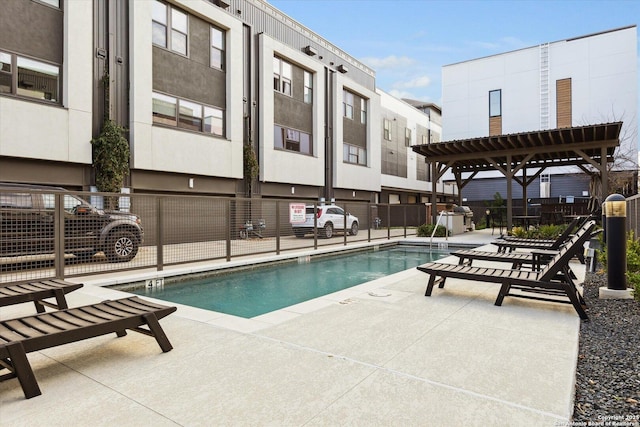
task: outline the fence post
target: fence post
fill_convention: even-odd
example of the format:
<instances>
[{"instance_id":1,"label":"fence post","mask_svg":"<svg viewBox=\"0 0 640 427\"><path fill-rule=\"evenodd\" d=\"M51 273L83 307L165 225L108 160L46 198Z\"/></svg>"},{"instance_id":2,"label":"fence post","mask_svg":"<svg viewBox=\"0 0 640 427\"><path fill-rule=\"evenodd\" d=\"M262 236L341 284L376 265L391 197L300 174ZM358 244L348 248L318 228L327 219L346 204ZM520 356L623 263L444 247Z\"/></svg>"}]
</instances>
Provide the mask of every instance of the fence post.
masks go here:
<instances>
[{"instance_id":1,"label":"fence post","mask_svg":"<svg viewBox=\"0 0 640 427\"><path fill-rule=\"evenodd\" d=\"M54 228L54 248L55 254L54 253L55 278L64 279L65 261L65 238L64 215L64 202L62 193L57 193L53 196L55 197Z\"/></svg>"},{"instance_id":2,"label":"fence post","mask_svg":"<svg viewBox=\"0 0 640 427\"><path fill-rule=\"evenodd\" d=\"M387 204L387 239L390 239L391 219L391 205L389 204Z\"/></svg>"},{"instance_id":3,"label":"fence post","mask_svg":"<svg viewBox=\"0 0 640 427\"><path fill-rule=\"evenodd\" d=\"M343 245L346 246L347 244L347 208L348 206L345 202L345 207L343 211L343 232L344 230Z\"/></svg>"},{"instance_id":4,"label":"fence post","mask_svg":"<svg viewBox=\"0 0 640 427\"><path fill-rule=\"evenodd\" d=\"M230 209L231 200L227 200L225 204L225 229L226 237L225 235L226 243L226 260L229 261L231 260L231 223L232 223L230 215L231 215L231 207Z\"/></svg>"},{"instance_id":5,"label":"fence post","mask_svg":"<svg viewBox=\"0 0 640 427\"><path fill-rule=\"evenodd\" d=\"M164 237L163 233L164 227L164 212L163 214L164 207L163 198L158 196L157 203L157 229L156 260L157 270L162 272L164 257L163 253L164 243Z\"/></svg>"},{"instance_id":6,"label":"fence post","mask_svg":"<svg viewBox=\"0 0 640 427\"><path fill-rule=\"evenodd\" d=\"M403 208L403 218L404 234L404 238L408 237L407 236L407 205L404 205Z\"/></svg>"},{"instance_id":7,"label":"fence post","mask_svg":"<svg viewBox=\"0 0 640 427\"><path fill-rule=\"evenodd\" d=\"M276 227L275 231L276 235L276 254L279 255L280 253L280 237L281 232L280 227L280 201L276 201L276 210L275 214L276 218Z\"/></svg>"},{"instance_id":8,"label":"fence post","mask_svg":"<svg viewBox=\"0 0 640 427\"><path fill-rule=\"evenodd\" d=\"M371 204L368 204L367 214L368 234L368 242L371 242L371 228L372 224L371 211L373 207Z\"/></svg>"}]
</instances>

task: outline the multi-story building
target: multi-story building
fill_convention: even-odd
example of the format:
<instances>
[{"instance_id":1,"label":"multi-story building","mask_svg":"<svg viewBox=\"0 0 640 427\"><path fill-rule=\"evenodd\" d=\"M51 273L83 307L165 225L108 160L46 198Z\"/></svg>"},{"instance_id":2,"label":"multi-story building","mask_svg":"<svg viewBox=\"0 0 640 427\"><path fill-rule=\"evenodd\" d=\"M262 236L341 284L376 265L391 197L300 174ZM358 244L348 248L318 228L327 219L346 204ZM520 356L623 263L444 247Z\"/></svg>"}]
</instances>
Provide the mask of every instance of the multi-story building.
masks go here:
<instances>
[{"instance_id":1,"label":"multi-story building","mask_svg":"<svg viewBox=\"0 0 640 427\"><path fill-rule=\"evenodd\" d=\"M384 203L422 204L431 202L426 193L426 188L431 188L431 170L428 166L425 157L413 151L411 147L417 145L439 142L442 133L441 120L441 112L438 106L428 103L407 99L400 100L377 88L381 101L381 168L382 176L380 201ZM443 200L455 194L455 187L439 183L438 192Z\"/></svg>"},{"instance_id":2,"label":"multi-story building","mask_svg":"<svg viewBox=\"0 0 640 427\"><path fill-rule=\"evenodd\" d=\"M419 203L428 190L426 168L403 144L404 160L388 159L388 141L382 142L384 122L380 94L375 88L375 71L262 0L158 0L140 1L4 0L0 23L6 35L0 42L0 181L54 184L85 191L95 185L91 140L99 134L105 116L128 129L131 158L125 186L135 192L174 193L337 200L378 201L384 187L393 187L396 194L413 194L402 199ZM429 117L405 104L407 129L411 126L411 144L431 129ZM246 146L252 149L260 166L258 176L248 176L245 166ZM404 179L389 182L392 176Z\"/></svg>"},{"instance_id":3,"label":"multi-story building","mask_svg":"<svg viewBox=\"0 0 640 427\"><path fill-rule=\"evenodd\" d=\"M443 89L443 139L448 141L559 128L573 127L621 121L623 125L614 170L637 171L638 131L638 115L637 30L635 25L589 35L553 42L505 53L444 66L442 71ZM589 180L574 179L557 174L576 174L578 168L548 168L531 187L528 197L590 196ZM485 200L504 186L504 178L494 178L500 174L481 173L463 189L462 196L470 200Z\"/></svg>"}]
</instances>

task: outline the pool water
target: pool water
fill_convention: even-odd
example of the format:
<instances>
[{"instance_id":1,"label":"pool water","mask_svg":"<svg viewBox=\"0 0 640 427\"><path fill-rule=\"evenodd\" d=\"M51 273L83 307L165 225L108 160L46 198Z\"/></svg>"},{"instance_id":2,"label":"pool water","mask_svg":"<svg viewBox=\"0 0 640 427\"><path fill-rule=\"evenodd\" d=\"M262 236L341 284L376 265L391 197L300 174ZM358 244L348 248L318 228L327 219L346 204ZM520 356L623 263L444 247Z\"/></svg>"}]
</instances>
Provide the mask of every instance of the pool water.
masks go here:
<instances>
[{"instance_id":1,"label":"pool water","mask_svg":"<svg viewBox=\"0 0 640 427\"><path fill-rule=\"evenodd\" d=\"M215 311L246 318L250 318L399 272L449 255L448 251L439 251L421 247L396 246L390 249L373 250L338 256L313 258L308 262L296 262L260 267L254 269L215 275L203 278L178 282L154 289L140 288L127 291L140 295L146 295L163 300Z\"/></svg>"}]
</instances>

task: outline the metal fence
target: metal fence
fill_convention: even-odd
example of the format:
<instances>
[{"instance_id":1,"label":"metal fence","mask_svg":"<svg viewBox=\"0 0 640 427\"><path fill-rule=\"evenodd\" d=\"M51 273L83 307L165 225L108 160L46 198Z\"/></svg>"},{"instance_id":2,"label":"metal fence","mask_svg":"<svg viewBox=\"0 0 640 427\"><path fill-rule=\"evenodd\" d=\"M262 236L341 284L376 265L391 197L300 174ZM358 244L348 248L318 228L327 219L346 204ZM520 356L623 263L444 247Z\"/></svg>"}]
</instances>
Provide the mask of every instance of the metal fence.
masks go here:
<instances>
[{"instance_id":1,"label":"metal fence","mask_svg":"<svg viewBox=\"0 0 640 427\"><path fill-rule=\"evenodd\" d=\"M295 215L294 208L303 206L315 213L324 206L301 200L252 199L191 196L125 194L0 189L0 282L58 278L148 268L163 270L165 266L214 260L227 260L250 255L281 252L339 244L347 245L375 240L414 235L416 227L427 222L425 205L395 205L355 202L337 203L344 211L343 218L348 213L357 217L357 230L334 228L332 237L324 238L325 230L315 227L303 236L296 236L296 225L290 221Z\"/></svg>"}]
</instances>

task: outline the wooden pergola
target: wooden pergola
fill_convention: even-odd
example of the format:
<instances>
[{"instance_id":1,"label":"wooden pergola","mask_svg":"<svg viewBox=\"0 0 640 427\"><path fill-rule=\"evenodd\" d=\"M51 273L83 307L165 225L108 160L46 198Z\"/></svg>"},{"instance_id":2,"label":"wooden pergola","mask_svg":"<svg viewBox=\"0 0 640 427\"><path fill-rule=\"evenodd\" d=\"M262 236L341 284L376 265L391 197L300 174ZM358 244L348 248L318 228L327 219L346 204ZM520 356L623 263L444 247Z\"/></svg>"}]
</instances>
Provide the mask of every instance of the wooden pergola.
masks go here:
<instances>
[{"instance_id":1,"label":"wooden pergola","mask_svg":"<svg viewBox=\"0 0 640 427\"><path fill-rule=\"evenodd\" d=\"M601 196L608 194L608 174L607 163L613 162L614 151L620 143L619 138L622 122L611 123L482 137L463 140L457 140L414 146L413 151L426 157L426 161L430 163L432 172L432 207L437 205L436 183L449 168L453 172L458 188L459 205L461 202L461 189L481 171L499 171L505 176L507 184L507 228L512 227L512 180L518 182L523 188L524 209L526 215L526 189L547 167L564 166L576 166L589 174L594 173L586 167L590 165L595 169L601 178ZM432 209L433 222L437 220L437 209ZM533 175L527 176L527 169L538 169ZM464 173L470 174L465 179L461 178ZM523 175L516 176L521 170Z\"/></svg>"}]
</instances>

